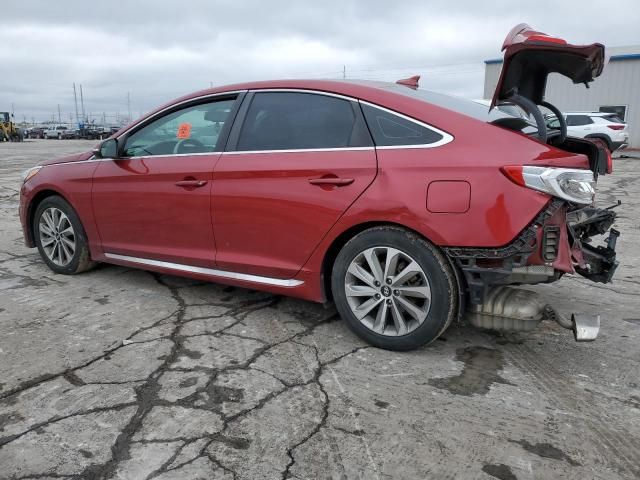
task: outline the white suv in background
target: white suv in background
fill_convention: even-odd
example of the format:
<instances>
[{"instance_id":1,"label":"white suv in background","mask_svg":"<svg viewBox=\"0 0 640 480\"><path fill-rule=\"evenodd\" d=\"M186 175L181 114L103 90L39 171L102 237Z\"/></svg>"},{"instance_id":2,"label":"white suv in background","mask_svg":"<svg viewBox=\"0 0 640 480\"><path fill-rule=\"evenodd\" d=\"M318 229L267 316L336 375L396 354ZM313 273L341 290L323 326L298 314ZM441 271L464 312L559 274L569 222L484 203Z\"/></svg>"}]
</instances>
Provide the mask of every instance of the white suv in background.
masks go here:
<instances>
[{"instance_id":1,"label":"white suv in background","mask_svg":"<svg viewBox=\"0 0 640 480\"><path fill-rule=\"evenodd\" d=\"M605 141L611 152L621 149L628 147L628 126L615 113L599 112L564 112L567 125L567 136L586 138L599 138ZM559 128L559 122L555 116L549 116L547 123L550 128Z\"/></svg>"}]
</instances>

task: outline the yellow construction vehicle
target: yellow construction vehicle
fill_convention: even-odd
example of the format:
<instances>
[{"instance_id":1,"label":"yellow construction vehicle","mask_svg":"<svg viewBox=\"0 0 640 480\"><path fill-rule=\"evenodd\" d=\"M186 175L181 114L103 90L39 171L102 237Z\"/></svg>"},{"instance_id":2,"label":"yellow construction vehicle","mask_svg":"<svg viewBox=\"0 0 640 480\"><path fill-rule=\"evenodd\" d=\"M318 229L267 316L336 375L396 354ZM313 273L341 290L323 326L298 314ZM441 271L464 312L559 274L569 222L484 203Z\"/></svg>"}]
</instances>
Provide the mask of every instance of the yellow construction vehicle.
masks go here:
<instances>
[{"instance_id":1,"label":"yellow construction vehicle","mask_svg":"<svg viewBox=\"0 0 640 480\"><path fill-rule=\"evenodd\" d=\"M0 112L0 142L5 141L18 142L23 140L23 135L19 128L17 128L13 120L13 115L10 115L9 112Z\"/></svg>"}]
</instances>

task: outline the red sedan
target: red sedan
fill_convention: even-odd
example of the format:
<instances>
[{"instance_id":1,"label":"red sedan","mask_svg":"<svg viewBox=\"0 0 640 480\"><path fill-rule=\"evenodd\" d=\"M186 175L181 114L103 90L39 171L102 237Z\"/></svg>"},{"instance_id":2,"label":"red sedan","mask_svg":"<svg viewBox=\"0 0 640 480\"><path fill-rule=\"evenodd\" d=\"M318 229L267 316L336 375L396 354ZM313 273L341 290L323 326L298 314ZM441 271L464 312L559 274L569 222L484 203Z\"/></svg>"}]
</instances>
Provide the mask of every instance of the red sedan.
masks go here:
<instances>
[{"instance_id":1,"label":"red sedan","mask_svg":"<svg viewBox=\"0 0 640 480\"><path fill-rule=\"evenodd\" d=\"M540 109L558 110L543 101L547 75L555 71L579 83L594 81L604 66L603 45L574 46L519 25L506 37L504 67L491 110L470 101L420 90L414 77L395 84L352 81L276 81L242 84L201 91L170 102L115 134L91 152L47 161L27 171L21 191L20 216L27 246L37 247L44 261L56 273L76 275L100 261L242 286L322 302L332 301L353 330L372 344L388 349L407 350L433 341L466 311L475 312L474 322L484 327L525 330L542 319L541 303L527 293L504 285L555 281L565 274L579 273L595 281L608 282L615 271L615 230L611 230L607 245L595 247L585 241L610 229L615 212L593 206L597 176L611 171L610 159L603 145L566 136L566 124L549 131ZM598 325L577 317L571 326L585 339L597 332ZM503 103L523 109L525 115L512 116L499 108Z\"/></svg>"}]
</instances>

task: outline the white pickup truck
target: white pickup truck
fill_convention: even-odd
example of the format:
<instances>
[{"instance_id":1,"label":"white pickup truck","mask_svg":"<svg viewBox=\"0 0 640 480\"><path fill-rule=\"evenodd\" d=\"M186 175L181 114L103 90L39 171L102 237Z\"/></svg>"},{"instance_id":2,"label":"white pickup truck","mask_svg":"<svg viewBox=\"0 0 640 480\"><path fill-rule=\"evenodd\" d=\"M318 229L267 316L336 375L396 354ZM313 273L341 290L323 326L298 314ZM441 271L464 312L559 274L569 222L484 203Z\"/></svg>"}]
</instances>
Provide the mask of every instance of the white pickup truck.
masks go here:
<instances>
[{"instance_id":1,"label":"white pickup truck","mask_svg":"<svg viewBox=\"0 0 640 480\"><path fill-rule=\"evenodd\" d=\"M68 127L63 125L52 125L48 129L44 131L44 138L49 139L62 139Z\"/></svg>"}]
</instances>

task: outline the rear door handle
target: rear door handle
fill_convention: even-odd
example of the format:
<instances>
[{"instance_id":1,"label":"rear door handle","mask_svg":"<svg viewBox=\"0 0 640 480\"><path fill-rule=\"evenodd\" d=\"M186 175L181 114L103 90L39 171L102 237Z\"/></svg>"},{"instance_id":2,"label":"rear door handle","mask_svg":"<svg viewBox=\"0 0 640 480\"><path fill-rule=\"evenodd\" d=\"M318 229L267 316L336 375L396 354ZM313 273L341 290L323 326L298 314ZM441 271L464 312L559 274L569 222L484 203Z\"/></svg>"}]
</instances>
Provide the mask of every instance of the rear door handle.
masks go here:
<instances>
[{"instance_id":1,"label":"rear door handle","mask_svg":"<svg viewBox=\"0 0 640 480\"><path fill-rule=\"evenodd\" d=\"M197 188L205 186L208 182L205 180L183 180L175 183L175 185L180 187L187 188Z\"/></svg>"},{"instance_id":2,"label":"rear door handle","mask_svg":"<svg viewBox=\"0 0 640 480\"><path fill-rule=\"evenodd\" d=\"M352 178L348 178L326 177L321 178L317 178L309 179L309 183L313 185L327 185L344 186L352 184L355 180Z\"/></svg>"}]
</instances>

